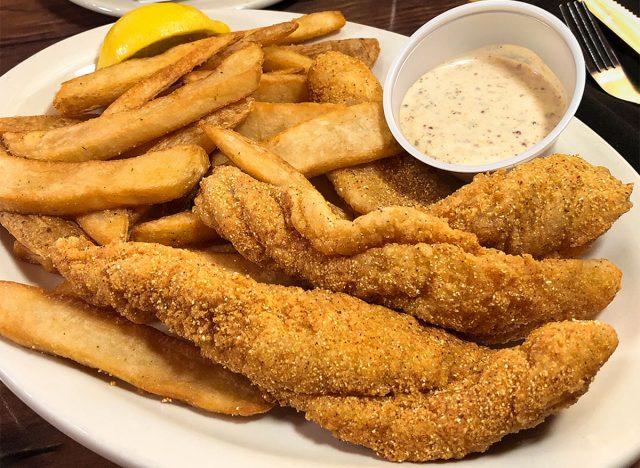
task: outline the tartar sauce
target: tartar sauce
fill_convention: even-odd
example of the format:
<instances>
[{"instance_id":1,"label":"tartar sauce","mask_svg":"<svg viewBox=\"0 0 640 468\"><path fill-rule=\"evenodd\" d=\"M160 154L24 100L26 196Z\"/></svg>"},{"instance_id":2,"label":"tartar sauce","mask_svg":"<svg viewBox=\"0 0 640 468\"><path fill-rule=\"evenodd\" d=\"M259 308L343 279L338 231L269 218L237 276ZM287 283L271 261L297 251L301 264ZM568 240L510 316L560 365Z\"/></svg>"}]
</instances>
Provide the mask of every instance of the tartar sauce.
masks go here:
<instances>
[{"instance_id":1,"label":"tartar sauce","mask_svg":"<svg viewBox=\"0 0 640 468\"><path fill-rule=\"evenodd\" d=\"M442 64L426 73L412 85L403 99L400 111L400 127L406 138L417 148L430 157L454 164L478 165L499 161L517 155L542 140L559 122L567 108L567 100L562 83L533 51L519 46L503 44L484 47Z\"/></svg>"}]
</instances>

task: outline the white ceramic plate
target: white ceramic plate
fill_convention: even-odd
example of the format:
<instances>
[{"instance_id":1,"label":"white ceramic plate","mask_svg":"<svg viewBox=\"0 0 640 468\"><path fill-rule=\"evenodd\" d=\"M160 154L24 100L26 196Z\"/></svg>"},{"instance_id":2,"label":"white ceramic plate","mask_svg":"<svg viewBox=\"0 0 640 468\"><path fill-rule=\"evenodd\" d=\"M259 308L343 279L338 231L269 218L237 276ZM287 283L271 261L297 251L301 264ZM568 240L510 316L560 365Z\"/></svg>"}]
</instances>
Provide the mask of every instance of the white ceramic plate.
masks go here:
<instances>
[{"instance_id":1,"label":"white ceramic plate","mask_svg":"<svg viewBox=\"0 0 640 468\"><path fill-rule=\"evenodd\" d=\"M38 413L65 433L91 449L120 464L152 466L250 466L254 467L323 466L395 466L375 458L371 451L335 440L325 431L288 409L278 409L265 416L245 419L214 416L177 404L161 404L157 398L141 395L123 386L111 386L94 371L86 370L60 359L43 356L0 339L0 376L7 386ZM640 317L637 312L640 298L640 177L606 142L578 120L574 120L556 144L555 151L581 154L592 163L607 166L620 180L637 183L633 199L636 207L626 214L596 243L588 256L609 258L624 271L622 291L599 318L614 325L620 336L620 347L598 375L589 392L575 405L539 427L508 438L481 456L473 456L458 463L462 466L523 467L577 466L586 467L624 466L640 454ZM51 99L61 81L91 70L99 44L107 30L106 26L67 39L33 56L0 78L4 99L0 101L0 116L49 112ZM0 240L0 278L28 283L51 284L56 278L37 267L17 262L10 256L11 238L3 231ZM406 37L356 24L348 24L338 37L376 37L381 41L382 53L374 71L382 78ZM235 29L243 29L289 20L292 15L278 11L227 11L206 11Z\"/></svg>"},{"instance_id":2,"label":"white ceramic plate","mask_svg":"<svg viewBox=\"0 0 640 468\"><path fill-rule=\"evenodd\" d=\"M120 17L129 11L143 5L148 4L148 2L141 3L136 0L68 0L73 3L85 8L110 16ZM275 4L281 0L181 0L175 2L194 6L200 9L225 8L235 9L256 8L261 8Z\"/></svg>"}]
</instances>

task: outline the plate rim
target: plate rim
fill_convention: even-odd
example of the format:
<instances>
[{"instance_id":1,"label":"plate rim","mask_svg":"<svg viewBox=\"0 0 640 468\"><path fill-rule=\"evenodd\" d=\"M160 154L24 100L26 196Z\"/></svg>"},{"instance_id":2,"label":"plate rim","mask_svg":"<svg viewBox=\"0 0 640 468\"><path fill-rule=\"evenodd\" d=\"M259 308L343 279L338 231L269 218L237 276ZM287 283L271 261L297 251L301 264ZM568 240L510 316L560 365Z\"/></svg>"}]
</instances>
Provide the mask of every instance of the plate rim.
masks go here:
<instances>
[{"instance_id":1,"label":"plate rim","mask_svg":"<svg viewBox=\"0 0 640 468\"><path fill-rule=\"evenodd\" d=\"M124 0L67 0L80 7L102 14L118 18L137 7L142 5L119 6L120 3L127 5ZM230 5L224 8L231 9L255 9L262 8L276 4L282 0L240 0L237 5ZM203 0L195 0L191 1L187 0L182 2L185 4L195 3L198 8L202 9L207 8L212 9L203 5L199 5Z\"/></svg>"},{"instance_id":2,"label":"plate rim","mask_svg":"<svg viewBox=\"0 0 640 468\"><path fill-rule=\"evenodd\" d=\"M116 463L123 465L144 463L146 461L135 458L128 458L115 447L107 446L75 426L69 421L56 415L56 411L43 407L44 403L32 398L21 389L13 378L8 374L0 362L0 378L15 395L44 419L65 434L91 450ZM0 83L7 79L20 68L33 61L38 61L42 55L47 55L49 48L58 47L64 42L78 40L78 36L90 33L96 34L100 29L108 29L111 25L104 25L77 34L64 39L38 52L15 66L0 78ZM616 164L622 161L635 177L634 182L640 185L640 176L633 168L610 144L587 125L578 119L574 117L575 123L582 131L587 131L591 137L595 136L607 149L606 159L609 159L611 155L615 155ZM271 458L277 459L279 466L285 466L293 459L275 457L269 453L260 453L260 460ZM350 22L351 25L363 26L380 31L385 34L392 34L407 39L407 36L402 35L381 29ZM279 16L283 18L297 16L296 13L268 11L269 14ZM634 461L640 454L640 446L635 451L629 450L629 462ZM248 10L237 14L253 13L262 14L264 10ZM209 15L218 9L204 9ZM316 464L316 461L308 460L309 464ZM221 444L227 442L220 439ZM1 341L10 343L7 339ZM250 460L241 459L249 463Z\"/></svg>"}]
</instances>

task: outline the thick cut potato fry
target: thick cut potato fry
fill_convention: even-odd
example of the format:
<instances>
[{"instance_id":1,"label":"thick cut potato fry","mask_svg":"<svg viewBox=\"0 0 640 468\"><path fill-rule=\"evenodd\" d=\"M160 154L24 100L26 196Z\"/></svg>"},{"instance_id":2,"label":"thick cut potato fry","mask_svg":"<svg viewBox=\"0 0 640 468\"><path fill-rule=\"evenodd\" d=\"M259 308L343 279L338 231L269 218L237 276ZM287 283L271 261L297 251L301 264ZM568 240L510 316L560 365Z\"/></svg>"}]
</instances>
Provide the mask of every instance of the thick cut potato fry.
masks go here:
<instances>
[{"instance_id":1,"label":"thick cut potato fry","mask_svg":"<svg viewBox=\"0 0 640 468\"><path fill-rule=\"evenodd\" d=\"M333 111L346 108L343 106L332 104L308 103L278 103L256 102L252 110L242 124L236 127L236 131L241 134L256 141L261 141L269 138L289 128L304 122Z\"/></svg>"},{"instance_id":2,"label":"thick cut potato fry","mask_svg":"<svg viewBox=\"0 0 640 468\"><path fill-rule=\"evenodd\" d=\"M291 68L287 68L276 70L269 72L270 75L281 75L300 74L306 74L307 71L303 68L299 67L293 67Z\"/></svg>"},{"instance_id":3,"label":"thick cut potato fry","mask_svg":"<svg viewBox=\"0 0 640 468\"><path fill-rule=\"evenodd\" d=\"M17 248L14 243L14 252L18 257L31 263L36 262L42 265L47 271L54 272L54 268L50 258L51 250L58 239L66 237L77 237L86 238L84 232L72 221L57 217L38 215L28 215L6 212L0 212L0 223L16 240L20 244ZM21 250L22 246L26 251Z\"/></svg>"},{"instance_id":4,"label":"thick cut potato fry","mask_svg":"<svg viewBox=\"0 0 640 468\"><path fill-rule=\"evenodd\" d=\"M79 300L49 293L35 287L2 281L0 285L0 334L24 347L67 358L86 366L103 371L149 393L185 402L195 407L218 413L244 416L267 412L273 405L264 399L260 391L243 376L231 372L202 357L196 347L184 341L167 335L151 327L133 324L112 312L95 308Z\"/></svg>"},{"instance_id":5,"label":"thick cut potato fry","mask_svg":"<svg viewBox=\"0 0 640 468\"><path fill-rule=\"evenodd\" d=\"M83 214L76 217L76 221L86 234L99 244L104 245L114 242L124 242L128 240L130 226L138 220L149 207L138 207L131 209L123 208L106 210Z\"/></svg>"},{"instance_id":6,"label":"thick cut potato fry","mask_svg":"<svg viewBox=\"0 0 640 468\"><path fill-rule=\"evenodd\" d=\"M278 44L290 44L302 42L329 34L337 31L343 27L346 23L344 16L340 11L322 11L301 16L293 20L299 26L296 30L282 39L275 42Z\"/></svg>"},{"instance_id":7,"label":"thick cut potato fry","mask_svg":"<svg viewBox=\"0 0 640 468\"><path fill-rule=\"evenodd\" d=\"M176 131L162 138L151 147L150 151L157 151L180 145L190 144L197 145L203 148L209 154L216 148L210 140L199 127L197 122ZM225 128L234 128L246 119L252 110L254 105L254 99L250 98L246 98L216 111L200 120L202 122Z\"/></svg>"},{"instance_id":8,"label":"thick cut potato fry","mask_svg":"<svg viewBox=\"0 0 640 468\"><path fill-rule=\"evenodd\" d=\"M139 224L132 229L130 237L132 241L154 243L177 247L219 240L220 238L216 231L205 225L198 216L189 211L183 212Z\"/></svg>"},{"instance_id":9,"label":"thick cut potato fry","mask_svg":"<svg viewBox=\"0 0 640 468\"><path fill-rule=\"evenodd\" d=\"M216 55L204 63L200 68L202 70L212 70L218 67L221 62L229 55L251 43L256 43L264 47L268 46L289 35L298 28L298 24L292 21L288 22L278 23L270 26L253 29L251 30L239 31L235 34L240 34L243 36L241 40L224 51Z\"/></svg>"},{"instance_id":10,"label":"thick cut potato fry","mask_svg":"<svg viewBox=\"0 0 640 468\"><path fill-rule=\"evenodd\" d=\"M381 104L377 103L363 103L322 115L284 131L264 142L265 146L273 151L307 177L312 177L335 169L347 167L391 156L400 152L401 148L395 140L387 126Z\"/></svg>"},{"instance_id":11,"label":"thick cut potato fry","mask_svg":"<svg viewBox=\"0 0 640 468\"><path fill-rule=\"evenodd\" d=\"M196 145L173 147L167 150L154 152L133 158L113 161L89 161L81 163L67 163L27 160L0 153L0 180L5 181L0 186L0 210L24 213L38 213L52 215L73 215L113 208L160 203L178 198L190 192L210 166L206 152Z\"/></svg>"},{"instance_id":12,"label":"thick cut potato fry","mask_svg":"<svg viewBox=\"0 0 640 468\"><path fill-rule=\"evenodd\" d=\"M5 133L2 138L12 154L26 158L56 161L82 161L113 158L135 147L185 126L220 108L244 98L256 90L260 80L263 55L261 48L253 44L228 57L220 67L205 79L186 85L167 96L156 99L137 109L99 117L76 125L52 130L21 133Z\"/></svg>"},{"instance_id":13,"label":"thick cut potato fry","mask_svg":"<svg viewBox=\"0 0 640 468\"><path fill-rule=\"evenodd\" d=\"M336 51L351 56L360 60L366 64L369 68L373 67L380 53L380 47L377 39L363 38L355 39L332 40L309 44L304 44L285 46L280 46L286 49L294 51L311 58L315 58L320 54L331 51Z\"/></svg>"},{"instance_id":14,"label":"thick cut potato fry","mask_svg":"<svg viewBox=\"0 0 640 468\"><path fill-rule=\"evenodd\" d=\"M295 103L308 101L307 77L305 75L293 74L264 73L257 89L252 95L257 101L264 102L268 102Z\"/></svg>"},{"instance_id":15,"label":"thick cut potato fry","mask_svg":"<svg viewBox=\"0 0 640 468\"><path fill-rule=\"evenodd\" d=\"M263 69L265 72L269 72L292 68L302 68L306 73L313 63L312 59L295 51L279 46L270 46L263 49L265 54Z\"/></svg>"},{"instance_id":16,"label":"thick cut potato fry","mask_svg":"<svg viewBox=\"0 0 640 468\"><path fill-rule=\"evenodd\" d=\"M214 72L211 70L195 70L185 75L181 78L182 83L186 85L194 82L199 81L211 75Z\"/></svg>"},{"instance_id":17,"label":"thick cut potato fry","mask_svg":"<svg viewBox=\"0 0 640 468\"><path fill-rule=\"evenodd\" d=\"M269 26L243 31L244 35L242 40L246 42L254 42L264 47L269 46L286 37L287 37L299 28L299 24L294 21L287 21L289 22L277 23Z\"/></svg>"},{"instance_id":18,"label":"thick cut potato fry","mask_svg":"<svg viewBox=\"0 0 640 468\"><path fill-rule=\"evenodd\" d=\"M199 42L198 46L181 58L134 85L124 93L105 110L103 115L115 113L138 108L157 96L168 88L182 77L223 49L227 47L240 39L241 35L226 34L205 39Z\"/></svg>"},{"instance_id":19,"label":"thick cut potato fry","mask_svg":"<svg viewBox=\"0 0 640 468\"><path fill-rule=\"evenodd\" d=\"M54 106L61 114L72 115L78 114L109 105L131 87L165 67L175 62L199 46L200 40L176 46L161 54L153 57L127 60L122 62L67 81L62 83L54 99Z\"/></svg>"},{"instance_id":20,"label":"thick cut potato fry","mask_svg":"<svg viewBox=\"0 0 640 468\"><path fill-rule=\"evenodd\" d=\"M227 155L234 164L245 172L258 180L282 187L294 187L313 188L305 176L273 152L258 143L247 138L234 131L203 125L203 129L207 134L217 145L223 153Z\"/></svg>"},{"instance_id":21,"label":"thick cut potato fry","mask_svg":"<svg viewBox=\"0 0 640 468\"><path fill-rule=\"evenodd\" d=\"M8 132L24 132L38 130L44 130L62 127L82 122L87 119L79 118L73 118L56 115L33 115L29 116L4 117L0 118L0 134Z\"/></svg>"}]
</instances>

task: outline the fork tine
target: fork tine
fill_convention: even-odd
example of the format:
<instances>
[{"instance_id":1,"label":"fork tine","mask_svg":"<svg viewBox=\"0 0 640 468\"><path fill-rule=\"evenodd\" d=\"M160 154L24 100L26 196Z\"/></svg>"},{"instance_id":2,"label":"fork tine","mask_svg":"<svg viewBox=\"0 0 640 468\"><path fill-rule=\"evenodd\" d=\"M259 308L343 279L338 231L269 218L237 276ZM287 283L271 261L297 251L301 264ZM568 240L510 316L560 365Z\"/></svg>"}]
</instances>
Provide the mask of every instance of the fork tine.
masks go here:
<instances>
[{"instance_id":1,"label":"fork tine","mask_svg":"<svg viewBox=\"0 0 640 468\"><path fill-rule=\"evenodd\" d=\"M593 78L604 91L617 98L640 104L640 94L626 75L620 63L586 5L581 1L572 1L560 6L560 11L565 22L578 41L583 52L586 67Z\"/></svg>"},{"instance_id":2,"label":"fork tine","mask_svg":"<svg viewBox=\"0 0 640 468\"><path fill-rule=\"evenodd\" d=\"M609 66L606 55L602 49L598 46L598 42L589 27L588 23L584 18L578 0L572 3L573 8L572 13L574 15L574 19L577 23L579 28L580 28L583 39L587 45L600 71L607 69Z\"/></svg>"},{"instance_id":3,"label":"fork tine","mask_svg":"<svg viewBox=\"0 0 640 468\"><path fill-rule=\"evenodd\" d=\"M603 34L594 17L587 7L584 2L580 1L577 7L582 19L590 33L590 35L596 47L600 45L602 50L598 51L603 55L609 60L609 67L614 67L619 64L619 61L613 50ZM596 39L591 35L592 30L598 38ZM607 64L607 60L603 61Z\"/></svg>"},{"instance_id":4,"label":"fork tine","mask_svg":"<svg viewBox=\"0 0 640 468\"><path fill-rule=\"evenodd\" d=\"M586 39L581 29L581 25L573 10L571 1L570 3L560 5L560 10L565 22L578 41L583 51L586 67L591 75L600 71L602 67L598 62L598 58L590 46L590 43Z\"/></svg>"}]
</instances>

